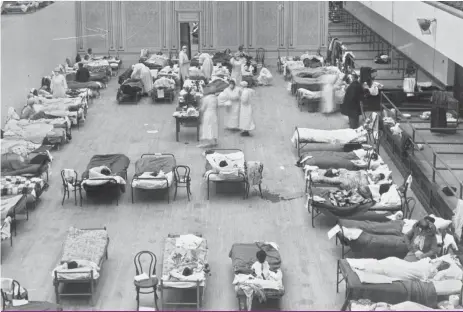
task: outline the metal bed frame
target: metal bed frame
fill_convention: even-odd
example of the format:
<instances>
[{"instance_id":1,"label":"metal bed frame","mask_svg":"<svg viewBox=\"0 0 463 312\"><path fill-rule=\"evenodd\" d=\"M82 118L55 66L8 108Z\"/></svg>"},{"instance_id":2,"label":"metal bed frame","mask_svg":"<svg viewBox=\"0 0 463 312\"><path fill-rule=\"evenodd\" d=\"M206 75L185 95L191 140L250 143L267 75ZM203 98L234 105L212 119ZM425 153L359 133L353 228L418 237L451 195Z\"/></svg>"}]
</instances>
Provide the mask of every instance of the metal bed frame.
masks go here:
<instances>
[{"instance_id":1,"label":"metal bed frame","mask_svg":"<svg viewBox=\"0 0 463 312\"><path fill-rule=\"evenodd\" d=\"M403 122L407 124L412 131L412 134L403 131L402 135L409 144L409 150L401 146L397 146L393 136L383 122L383 112L386 111L392 114L389 107L393 108L398 116L403 116L399 108L398 109L385 93L381 93L381 110L380 127L384 135L383 146L395 164L402 173L407 172L412 172L417 179L417 183L413 183L412 188L425 209L448 219L452 217L452 211L454 207L450 207L446 200L440 194L440 188L447 186L452 194L458 198L463 199L463 183L454 171L463 171L463 168L453 167L448 165L439 155L463 155L463 152L438 152L433 149L432 145L436 144L459 145L463 145L463 142L456 143L450 142L428 142L421 137L417 132L423 130L429 131L432 128L424 128L416 129L407 119L403 118ZM452 183L442 176L441 171L445 171L450 174L455 181L458 181L459 189L456 193L451 189ZM422 150L415 148L417 144L421 144L432 152L432 160L428 159ZM424 165L431 167L431 177L427 176L422 167ZM457 128L458 132L463 129ZM442 130L449 130L446 127ZM418 156L424 159L417 159ZM438 177L442 182L437 181Z\"/></svg>"},{"instance_id":2,"label":"metal bed frame","mask_svg":"<svg viewBox=\"0 0 463 312\"><path fill-rule=\"evenodd\" d=\"M314 220L320 215L324 214L338 220L339 216L335 215L323 208L321 208L314 204L313 197L314 196L312 187L316 187L316 183L314 183L310 174L310 172L305 179L306 183L305 193L307 194L307 208L308 212L311 216L311 223L313 228L315 228ZM410 216L415 206L413 203L414 199L411 197L407 197L408 185L405 180L402 186L398 189L399 195L401 199L401 203L400 208L395 207L391 208L377 209L374 211L380 211L393 212L402 211L405 216ZM338 186L322 184L321 187L332 189L339 189ZM367 168L369 168L374 152L372 151L370 155L368 164ZM412 211L410 208L411 203L414 206Z\"/></svg>"},{"instance_id":3,"label":"metal bed frame","mask_svg":"<svg viewBox=\"0 0 463 312\"><path fill-rule=\"evenodd\" d=\"M193 289L196 289L196 302L169 302L165 301L164 296L164 292L166 289L177 290L192 289L194 287L186 288L178 288L166 286L163 283L162 277L160 280L159 289L160 292L161 310L165 310L165 307L171 305L192 306L196 306L196 311L200 311L203 305L205 292L207 284L207 278L210 274L206 273L206 279L204 282L204 286L200 286L201 281L196 281L196 285ZM175 234L168 234L168 238L175 238L181 235ZM202 234L197 233L193 235L203 238ZM163 254L163 259L167 255ZM161 262L164 263L164 260Z\"/></svg>"},{"instance_id":4,"label":"metal bed frame","mask_svg":"<svg viewBox=\"0 0 463 312\"><path fill-rule=\"evenodd\" d=\"M167 177L159 177L142 178L138 176L140 175L134 174L130 186L131 184L131 193L132 203L134 203L134 190L133 183L136 180L152 180L165 181L167 186L166 188L158 189L144 189L142 190L149 191L156 191L165 190L167 194L167 198L168 204L170 201L170 188L176 183L173 179L172 184L170 186ZM155 153L151 154L147 153L141 155L140 160L144 157L155 157L170 156L173 158L175 165L172 171L173 178L175 180L175 176L174 172L176 164L176 159L174 155L175 154L167 153Z\"/></svg>"},{"instance_id":5,"label":"metal bed frame","mask_svg":"<svg viewBox=\"0 0 463 312\"><path fill-rule=\"evenodd\" d=\"M365 128L367 131L367 142L362 144L367 144L365 143L371 144L376 147L377 151L379 147L378 148L379 137L377 139L374 134L376 124L377 126L378 120L378 116L376 116L376 117L372 122L372 127ZM299 127L295 125L295 131L297 135L297 140L296 145L297 153L298 157L301 157L301 150L306 146L310 144L319 144L334 145L329 143L311 142L302 142L300 138ZM378 134L379 135L379 131Z\"/></svg>"},{"instance_id":6,"label":"metal bed frame","mask_svg":"<svg viewBox=\"0 0 463 312\"><path fill-rule=\"evenodd\" d=\"M345 287L346 285L345 294L345 299L342 307L341 307L340 311L346 311L349 305L350 305L350 301L354 299L351 298L352 294L351 290L348 286L348 280L347 275L342 269L341 270L340 261L344 259L341 259L337 261L336 275L336 292L339 293L339 287L342 282L345 281ZM446 254L443 248L441 250L441 255L445 255ZM463 293L463 288L462 286L461 293ZM460 297L460 305L462 301ZM364 299L369 299L367 298L361 298Z\"/></svg>"},{"instance_id":7,"label":"metal bed frame","mask_svg":"<svg viewBox=\"0 0 463 312\"><path fill-rule=\"evenodd\" d=\"M109 176L106 178L99 178L85 179L81 179L82 183L86 180L99 181L106 181L107 183L101 185L91 186L83 186L83 189L87 192L93 193L97 189L113 188L115 189L120 187L120 186L117 182L117 180ZM128 180L127 175L127 171L125 171L123 176L121 177L126 181ZM118 206L120 193L116 198L116 205Z\"/></svg>"},{"instance_id":8,"label":"metal bed frame","mask_svg":"<svg viewBox=\"0 0 463 312\"><path fill-rule=\"evenodd\" d=\"M221 183L243 183L243 199L247 198L248 181L247 180L246 173L243 174L241 173L238 174L240 178L235 180L228 180L218 181L210 180L210 176L213 175L218 175L215 173L209 173L206 175L207 191L207 198L209 201L210 195L210 182L215 182L216 184ZM218 152L218 153L226 151L231 152L242 152L242 150L240 149L211 149L211 151ZM206 162L207 164L207 159Z\"/></svg>"},{"instance_id":9,"label":"metal bed frame","mask_svg":"<svg viewBox=\"0 0 463 312\"><path fill-rule=\"evenodd\" d=\"M94 305L93 298L93 294L97 284L98 279L94 279L93 274L93 270L89 271L90 278L84 279L71 279L73 280L62 279L58 277L59 272L55 271L53 279L53 283L55 290L56 299L56 303L59 304L61 297L78 297L89 296L91 304ZM60 293L59 285L63 285L64 288L68 284L88 284L89 288L90 288L88 292L80 293ZM109 235L108 237L103 256L98 264L100 271L100 277L101 275L101 271L103 268L104 261L108 259L108 249L110 241ZM80 230L90 231L95 230L103 230L107 231L106 227L101 228L85 228ZM66 272L66 274L82 274L82 272Z\"/></svg>"}]
</instances>

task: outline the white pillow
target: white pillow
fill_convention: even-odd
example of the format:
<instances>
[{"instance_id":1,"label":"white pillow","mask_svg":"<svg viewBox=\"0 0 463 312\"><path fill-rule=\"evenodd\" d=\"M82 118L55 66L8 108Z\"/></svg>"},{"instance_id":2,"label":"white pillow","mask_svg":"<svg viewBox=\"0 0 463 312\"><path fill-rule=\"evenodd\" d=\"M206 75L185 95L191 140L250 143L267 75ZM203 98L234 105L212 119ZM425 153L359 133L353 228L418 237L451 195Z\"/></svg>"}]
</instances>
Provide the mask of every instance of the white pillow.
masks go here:
<instances>
[{"instance_id":1,"label":"white pillow","mask_svg":"<svg viewBox=\"0 0 463 312\"><path fill-rule=\"evenodd\" d=\"M443 281L433 281L434 287L435 285L436 292L438 296L447 296L460 293L462 286L462 282L459 280L445 280Z\"/></svg>"},{"instance_id":2,"label":"white pillow","mask_svg":"<svg viewBox=\"0 0 463 312\"><path fill-rule=\"evenodd\" d=\"M432 214L429 216L435 219L434 225L436 226L437 230L446 230L452 223L452 221L450 220L446 220L442 218L436 217L436 216Z\"/></svg>"}]
</instances>

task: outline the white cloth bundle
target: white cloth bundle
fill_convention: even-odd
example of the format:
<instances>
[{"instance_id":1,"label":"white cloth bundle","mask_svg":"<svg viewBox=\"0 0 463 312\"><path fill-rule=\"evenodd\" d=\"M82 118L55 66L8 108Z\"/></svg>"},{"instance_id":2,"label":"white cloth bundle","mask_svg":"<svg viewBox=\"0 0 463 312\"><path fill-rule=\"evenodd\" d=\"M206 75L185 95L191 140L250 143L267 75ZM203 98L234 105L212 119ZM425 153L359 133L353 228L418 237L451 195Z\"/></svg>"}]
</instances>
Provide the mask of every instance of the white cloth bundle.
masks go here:
<instances>
[{"instance_id":1,"label":"white cloth bundle","mask_svg":"<svg viewBox=\"0 0 463 312\"><path fill-rule=\"evenodd\" d=\"M416 82L416 78L404 78L403 85L404 92L408 93L407 94L407 96L413 96L413 92L415 91Z\"/></svg>"},{"instance_id":2,"label":"white cloth bundle","mask_svg":"<svg viewBox=\"0 0 463 312\"><path fill-rule=\"evenodd\" d=\"M266 68L262 68L259 75L257 79L259 84L265 86L269 85L272 83L273 77L269 70Z\"/></svg>"}]
</instances>

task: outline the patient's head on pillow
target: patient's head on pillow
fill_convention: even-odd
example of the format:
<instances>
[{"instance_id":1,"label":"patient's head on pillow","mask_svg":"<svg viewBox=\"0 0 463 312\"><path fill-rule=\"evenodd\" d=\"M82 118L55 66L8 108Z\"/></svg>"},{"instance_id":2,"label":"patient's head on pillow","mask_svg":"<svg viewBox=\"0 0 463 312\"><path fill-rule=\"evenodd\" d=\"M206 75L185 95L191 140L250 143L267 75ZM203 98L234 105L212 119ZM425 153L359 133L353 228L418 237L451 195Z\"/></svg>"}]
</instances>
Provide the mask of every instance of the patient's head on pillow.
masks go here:
<instances>
[{"instance_id":1,"label":"patient's head on pillow","mask_svg":"<svg viewBox=\"0 0 463 312\"><path fill-rule=\"evenodd\" d=\"M193 275L192 274L192 270L189 268L187 267L183 270L182 275L187 276Z\"/></svg>"},{"instance_id":2,"label":"patient's head on pillow","mask_svg":"<svg viewBox=\"0 0 463 312\"><path fill-rule=\"evenodd\" d=\"M374 161L378 160L378 154L374 152L371 154L371 160L375 160Z\"/></svg>"},{"instance_id":3,"label":"patient's head on pillow","mask_svg":"<svg viewBox=\"0 0 463 312\"><path fill-rule=\"evenodd\" d=\"M220 161L219 166L221 167L225 167L229 164L224 160L221 160L223 161Z\"/></svg>"},{"instance_id":4,"label":"patient's head on pillow","mask_svg":"<svg viewBox=\"0 0 463 312\"><path fill-rule=\"evenodd\" d=\"M445 261L442 261L438 264L437 271L441 272L440 271L448 270L446 269L450 268L450 264L449 263Z\"/></svg>"},{"instance_id":5,"label":"patient's head on pillow","mask_svg":"<svg viewBox=\"0 0 463 312\"><path fill-rule=\"evenodd\" d=\"M74 269L78 267L78 266L77 262L73 261L71 261L67 263L68 270L69 269Z\"/></svg>"},{"instance_id":6,"label":"patient's head on pillow","mask_svg":"<svg viewBox=\"0 0 463 312\"><path fill-rule=\"evenodd\" d=\"M111 172L109 168L106 167L101 169L101 174L108 176L112 173Z\"/></svg>"},{"instance_id":7,"label":"patient's head on pillow","mask_svg":"<svg viewBox=\"0 0 463 312\"><path fill-rule=\"evenodd\" d=\"M156 177L160 174L159 173L158 171L155 171L151 173L151 176Z\"/></svg>"}]
</instances>

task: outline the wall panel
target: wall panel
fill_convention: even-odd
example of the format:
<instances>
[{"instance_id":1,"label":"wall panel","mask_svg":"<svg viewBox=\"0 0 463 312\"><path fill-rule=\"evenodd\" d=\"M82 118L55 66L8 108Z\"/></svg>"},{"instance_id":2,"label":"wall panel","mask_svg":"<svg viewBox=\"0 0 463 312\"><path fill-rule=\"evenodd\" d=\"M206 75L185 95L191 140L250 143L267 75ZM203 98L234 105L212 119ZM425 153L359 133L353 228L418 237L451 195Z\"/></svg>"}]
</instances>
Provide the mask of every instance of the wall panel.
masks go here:
<instances>
[{"instance_id":1,"label":"wall panel","mask_svg":"<svg viewBox=\"0 0 463 312\"><path fill-rule=\"evenodd\" d=\"M279 17L279 7L277 2L264 1L253 2L253 16L252 16L254 36L252 42L255 48L263 47L271 49L278 49L278 39Z\"/></svg>"},{"instance_id":2,"label":"wall panel","mask_svg":"<svg viewBox=\"0 0 463 312\"><path fill-rule=\"evenodd\" d=\"M307 2L309 1L301 2L294 2L294 13L293 24L294 22L293 45L299 49L317 49L320 45L320 29L321 25L319 25L320 21L319 19L321 6L322 4L318 2Z\"/></svg>"},{"instance_id":3,"label":"wall panel","mask_svg":"<svg viewBox=\"0 0 463 312\"><path fill-rule=\"evenodd\" d=\"M228 48L232 49L236 49L240 45L239 36L239 8L240 2L225 1L223 2L213 2L213 14L214 34L222 34L214 36L215 40L213 43L215 47L221 50Z\"/></svg>"},{"instance_id":4,"label":"wall panel","mask_svg":"<svg viewBox=\"0 0 463 312\"><path fill-rule=\"evenodd\" d=\"M126 39L127 47L132 50L139 50L142 48L161 48L161 40L160 6L160 2L148 1L133 1L125 7L125 14L127 26L126 31Z\"/></svg>"},{"instance_id":5,"label":"wall panel","mask_svg":"<svg viewBox=\"0 0 463 312\"><path fill-rule=\"evenodd\" d=\"M179 22L191 15L200 22L200 49L206 51L223 50L227 48L234 50L242 43L250 53L261 47L267 50L267 56L276 55L276 50L314 50L321 46L326 46L328 13L327 2L251 1L185 1L181 2L165 1L123 1L119 2L87 1L77 6L76 16L77 20L75 32L77 36L95 34L86 28L100 28L110 31L106 37L90 37L76 41L78 49L84 50L91 46L95 53L107 53L108 49L116 52L123 58L136 59L141 48L148 48L165 51L178 50Z\"/></svg>"},{"instance_id":6,"label":"wall panel","mask_svg":"<svg viewBox=\"0 0 463 312\"><path fill-rule=\"evenodd\" d=\"M104 35L104 31L107 30L108 23L107 16L107 3L102 1L84 1L83 5L85 9L85 27L84 34L88 36L85 38L86 44L85 42L86 48L92 48L95 53L102 53L107 52L108 47L107 46L108 37ZM94 36L99 34L102 36Z\"/></svg>"}]
</instances>

